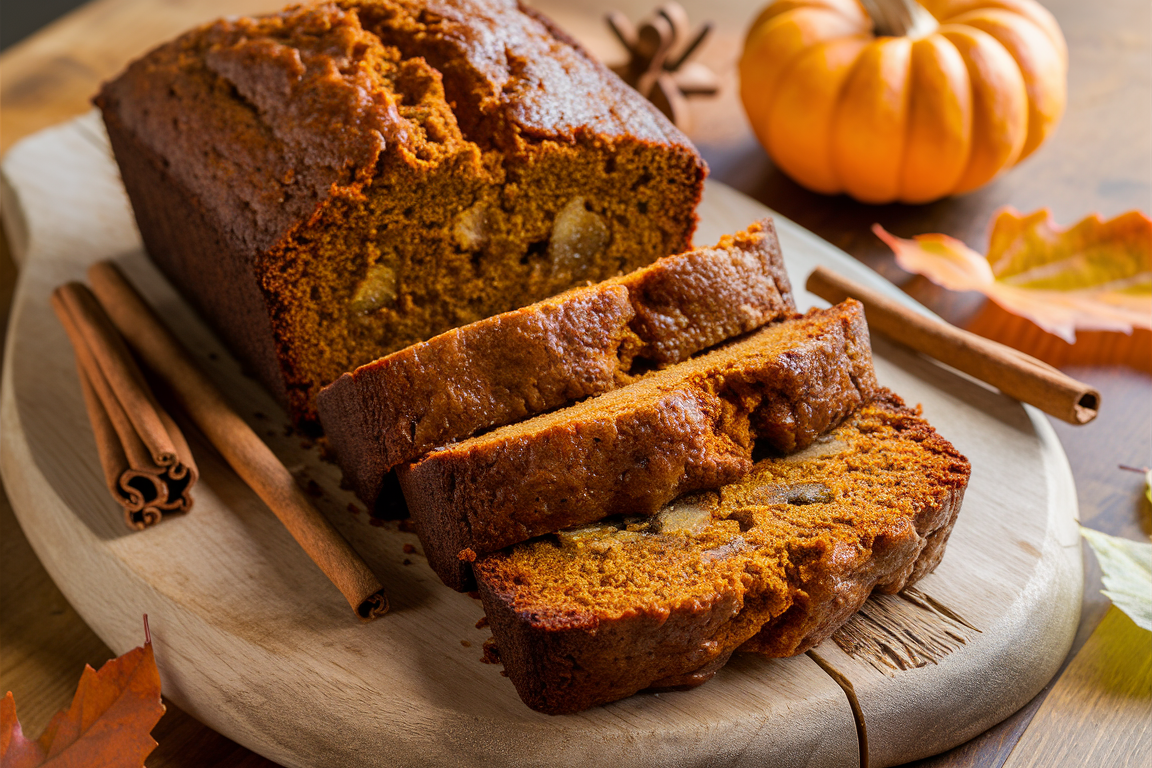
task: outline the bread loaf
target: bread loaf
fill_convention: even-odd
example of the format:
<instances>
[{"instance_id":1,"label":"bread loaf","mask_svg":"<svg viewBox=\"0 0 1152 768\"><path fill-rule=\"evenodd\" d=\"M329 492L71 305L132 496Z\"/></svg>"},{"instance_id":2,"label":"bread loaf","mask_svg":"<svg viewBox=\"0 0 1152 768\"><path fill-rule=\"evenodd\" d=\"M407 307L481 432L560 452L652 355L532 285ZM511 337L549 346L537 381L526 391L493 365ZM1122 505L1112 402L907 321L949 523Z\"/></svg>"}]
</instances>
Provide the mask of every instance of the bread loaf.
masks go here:
<instances>
[{"instance_id":1,"label":"bread loaf","mask_svg":"<svg viewBox=\"0 0 1152 768\"><path fill-rule=\"evenodd\" d=\"M509 0L342 0L255 18L226 19L198 28L145 55L104 88L97 98L148 254L301 423L314 423L316 392L346 371L457 326L531 303L588 280L600 280L689 248L706 167L693 147L658 111L545 19Z\"/></svg>"}]
</instances>

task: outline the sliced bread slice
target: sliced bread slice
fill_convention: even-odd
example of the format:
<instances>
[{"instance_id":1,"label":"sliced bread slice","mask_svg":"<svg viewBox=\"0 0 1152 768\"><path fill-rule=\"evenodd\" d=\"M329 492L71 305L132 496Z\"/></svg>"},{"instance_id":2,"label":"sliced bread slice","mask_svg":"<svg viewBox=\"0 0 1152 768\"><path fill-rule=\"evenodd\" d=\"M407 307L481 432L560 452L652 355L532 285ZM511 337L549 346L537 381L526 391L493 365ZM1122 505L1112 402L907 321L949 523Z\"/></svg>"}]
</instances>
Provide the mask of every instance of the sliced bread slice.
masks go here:
<instances>
[{"instance_id":1,"label":"sliced bread slice","mask_svg":"<svg viewBox=\"0 0 1152 768\"><path fill-rule=\"evenodd\" d=\"M652 517L620 517L540 538L476 560L474 570L499 657L524 702L545 713L566 713L613 701L651 687L695 685L707 681L737 649L783 657L798 654L828 638L876 590L895 593L935 568L962 502L970 464L921 417L888 392L802 452L759 461L748 476L719 489L680 498Z\"/></svg>"}]
</instances>

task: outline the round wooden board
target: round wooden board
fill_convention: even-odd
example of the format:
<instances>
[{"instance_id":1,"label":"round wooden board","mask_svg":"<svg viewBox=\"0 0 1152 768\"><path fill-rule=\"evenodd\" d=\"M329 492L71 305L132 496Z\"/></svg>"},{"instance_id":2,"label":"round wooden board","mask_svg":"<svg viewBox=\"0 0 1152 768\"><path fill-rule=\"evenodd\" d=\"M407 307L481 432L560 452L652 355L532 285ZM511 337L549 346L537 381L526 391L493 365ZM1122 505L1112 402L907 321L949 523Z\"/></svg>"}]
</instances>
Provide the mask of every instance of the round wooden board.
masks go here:
<instances>
[{"instance_id":1,"label":"round wooden board","mask_svg":"<svg viewBox=\"0 0 1152 768\"><path fill-rule=\"evenodd\" d=\"M18 519L44 566L89 625L118 654L143 642L142 614L148 614L165 697L236 741L284 765L645 765L852 766L860 760L857 728L849 698L834 677L850 683L868 734L870 766L886 766L939 752L979 733L1023 705L1052 677L1068 650L1078 618L1082 579L1074 490L1064 454L1049 425L1037 412L915 354L875 339L879 379L923 412L973 463L971 486L942 565L908 594L874 600L836 636L809 655L780 661L739 656L708 684L694 691L643 695L575 715L551 718L526 709L497 665L481 664L480 603L442 587L419 554L403 552L417 537L348 509L354 500L316 447L290 432L284 412L240 368L145 258L98 119L92 114L29 138L11 151L4 163L6 231L15 232L22 267L10 325L0 410L0 467ZM316 502L381 576L392 598L392 613L364 626L258 499L196 434L191 435L202 473L193 510L141 533L130 533L104 487L69 345L47 302L51 289L102 258L115 258L167 318L243 414L298 476L316 490ZM899 291L810 233L779 217L776 222L793 281L799 286L813 265L824 264L910 303ZM723 185L710 184L703 201L697 242L707 243L769 212Z\"/></svg>"}]
</instances>

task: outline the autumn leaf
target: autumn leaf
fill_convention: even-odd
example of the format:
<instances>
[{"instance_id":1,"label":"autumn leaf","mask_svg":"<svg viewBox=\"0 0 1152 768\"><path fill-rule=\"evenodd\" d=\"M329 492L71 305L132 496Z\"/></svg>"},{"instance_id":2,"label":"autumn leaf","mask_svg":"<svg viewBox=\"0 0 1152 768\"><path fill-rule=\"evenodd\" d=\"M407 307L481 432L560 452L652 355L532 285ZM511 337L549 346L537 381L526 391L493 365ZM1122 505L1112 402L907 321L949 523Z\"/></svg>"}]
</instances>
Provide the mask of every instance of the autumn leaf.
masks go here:
<instances>
[{"instance_id":1,"label":"autumn leaf","mask_svg":"<svg viewBox=\"0 0 1152 768\"><path fill-rule=\"evenodd\" d=\"M1152 543L1134 541L1082 527L1081 532L1095 553L1103 571L1104 594L1139 626L1152 631Z\"/></svg>"},{"instance_id":2,"label":"autumn leaf","mask_svg":"<svg viewBox=\"0 0 1152 768\"><path fill-rule=\"evenodd\" d=\"M1087 217L1069 229L1059 230L1047 208L1025 216L1011 208L1003 208L995 214L987 257L980 255L958 240L941 234L918 235L914 240L899 239L875 224L872 230L891 247L901 268L917 273L950 290L979 291L1008 311L1026 318L1044 330L1074 344L1076 330L1117 331L1130 334L1134 327L1152 328L1152 219L1134 210L1106 222L1096 215Z\"/></svg>"},{"instance_id":3,"label":"autumn leaf","mask_svg":"<svg viewBox=\"0 0 1152 768\"><path fill-rule=\"evenodd\" d=\"M145 644L107 662L97 671L86 665L70 708L55 714L39 739L31 740L25 737L17 717L14 698L10 691L0 703L0 767L5 768L32 768L36 766L63 768L98 766L105 768L141 768L145 758L157 744L149 734L165 711L160 694L161 684L150 640Z\"/></svg>"}]
</instances>

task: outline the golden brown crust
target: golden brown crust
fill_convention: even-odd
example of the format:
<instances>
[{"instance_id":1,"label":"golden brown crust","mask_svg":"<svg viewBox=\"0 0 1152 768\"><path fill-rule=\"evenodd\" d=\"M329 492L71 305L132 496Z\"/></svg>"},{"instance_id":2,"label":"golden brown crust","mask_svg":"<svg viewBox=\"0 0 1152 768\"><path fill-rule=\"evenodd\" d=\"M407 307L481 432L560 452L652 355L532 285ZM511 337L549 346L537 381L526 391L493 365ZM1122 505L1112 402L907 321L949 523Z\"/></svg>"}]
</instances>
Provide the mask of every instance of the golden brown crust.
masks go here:
<instances>
[{"instance_id":1,"label":"golden brown crust","mask_svg":"<svg viewBox=\"0 0 1152 768\"><path fill-rule=\"evenodd\" d=\"M450 587L467 589L468 573L456 554L467 547L482 555L547 532L617 514L651 514L679 494L732 482L750 469L754 438L785 452L805 446L865 402L877 390L861 305L853 301L767 327L710 353L651 374L630 385L565 408L433 451L418 462L397 468L404 495L432 567Z\"/></svg>"},{"instance_id":2,"label":"golden brown crust","mask_svg":"<svg viewBox=\"0 0 1152 768\"><path fill-rule=\"evenodd\" d=\"M626 287L636 316L630 324L642 346L634 354L642 364L662 367L686 360L697 353L728 339L781 319L795 312L795 303L772 219L766 218L735 234L723 236L714 247L697 249L662 259L647 267L608 282Z\"/></svg>"},{"instance_id":3,"label":"golden brown crust","mask_svg":"<svg viewBox=\"0 0 1152 768\"><path fill-rule=\"evenodd\" d=\"M796 312L772 222L765 219L737 235L725 236L716 246L668 256L631 273L465 326L395 353L345 374L319 393L318 404L321 423L344 474L362 500L374 506L388 471L401 463L413 461L435 447L574 402L635 380L637 367L661 367L681 361L706 348Z\"/></svg>"},{"instance_id":4,"label":"golden brown crust","mask_svg":"<svg viewBox=\"0 0 1152 768\"><path fill-rule=\"evenodd\" d=\"M148 252L301 422L314 421L316 391L350 369L454 327L539 300L582 282L603 279L689 247L706 167L685 137L613 75L510 0L452 1L350 0L293 9L258 19L223 20L192 31L135 62L98 96ZM185 246L178 231L189 218L207 251ZM248 286L240 291L222 288L207 275L225 275ZM162 193L155 188L159 176L171 185ZM245 302L243 311L228 307L231 299Z\"/></svg>"},{"instance_id":5,"label":"golden brown crust","mask_svg":"<svg viewBox=\"0 0 1152 768\"><path fill-rule=\"evenodd\" d=\"M524 701L531 707L547 713L570 712L618 699L654 685L699 684L736 649L781 656L798 654L824 640L857 610L873 589L899 591L936 565L954 521L970 474L967 460L894 395L885 393L804 452L758 462L749 475L725 487L678 500L653 521L624 518L595 529L540 538L477 560L473 567L503 665ZM701 526L685 524L685 510L705 513Z\"/></svg>"}]
</instances>

